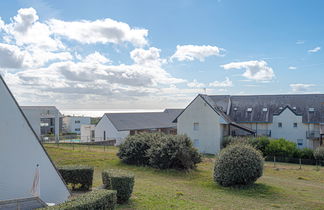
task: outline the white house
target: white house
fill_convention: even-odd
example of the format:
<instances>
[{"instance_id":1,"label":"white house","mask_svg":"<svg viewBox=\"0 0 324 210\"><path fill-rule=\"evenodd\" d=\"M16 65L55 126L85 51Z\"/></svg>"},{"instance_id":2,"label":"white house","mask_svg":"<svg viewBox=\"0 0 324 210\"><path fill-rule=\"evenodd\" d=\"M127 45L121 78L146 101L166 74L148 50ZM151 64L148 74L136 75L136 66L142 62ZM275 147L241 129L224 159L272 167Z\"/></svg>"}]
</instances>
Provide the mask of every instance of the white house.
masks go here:
<instances>
[{"instance_id":1,"label":"white house","mask_svg":"<svg viewBox=\"0 0 324 210\"><path fill-rule=\"evenodd\" d=\"M1 118L0 123L0 193L0 201L21 199L26 198L30 198L36 196L46 203L61 203L69 199L70 193L47 153L39 141L36 133L32 128L25 115L5 83L2 77L0 75L0 114ZM39 185L35 185L34 194L31 193L34 179L39 181ZM39 165L38 169L40 173L40 179L35 179L36 166Z\"/></svg>"},{"instance_id":2,"label":"white house","mask_svg":"<svg viewBox=\"0 0 324 210\"><path fill-rule=\"evenodd\" d=\"M95 125L83 125L85 124L81 125L81 142L91 142L95 141Z\"/></svg>"},{"instance_id":3,"label":"white house","mask_svg":"<svg viewBox=\"0 0 324 210\"><path fill-rule=\"evenodd\" d=\"M53 134L55 136L55 140L59 139L61 124L61 119L62 115L58 109L54 106L21 106L21 108L37 135L40 139L44 139L42 138L49 135L49 134Z\"/></svg>"},{"instance_id":4,"label":"white house","mask_svg":"<svg viewBox=\"0 0 324 210\"><path fill-rule=\"evenodd\" d=\"M63 120L63 125L62 127L64 132L67 133L72 133L81 134L81 125L90 125L91 123L91 119L90 117L78 116L64 116L62 122Z\"/></svg>"},{"instance_id":5,"label":"white house","mask_svg":"<svg viewBox=\"0 0 324 210\"><path fill-rule=\"evenodd\" d=\"M96 141L116 140L116 145L118 145L129 135L133 135L137 133L144 132L163 132L169 134L176 134L176 124L172 122L175 118L182 110L180 109L167 109L162 112L154 112L132 113L105 113L98 123L95 128L95 137Z\"/></svg>"},{"instance_id":6,"label":"white house","mask_svg":"<svg viewBox=\"0 0 324 210\"><path fill-rule=\"evenodd\" d=\"M235 136L240 135L244 135L255 132L256 136L268 136L274 138L284 138L293 142L300 148L314 148L323 143L322 138L324 134L324 94L302 94L280 95L239 95L235 96L225 95L205 95L199 94L177 118L176 117L178 133L186 134L193 139L195 145L201 152L212 153L218 153L220 149L220 144L224 136L231 135ZM215 113L213 115L212 109Z\"/></svg>"}]
</instances>

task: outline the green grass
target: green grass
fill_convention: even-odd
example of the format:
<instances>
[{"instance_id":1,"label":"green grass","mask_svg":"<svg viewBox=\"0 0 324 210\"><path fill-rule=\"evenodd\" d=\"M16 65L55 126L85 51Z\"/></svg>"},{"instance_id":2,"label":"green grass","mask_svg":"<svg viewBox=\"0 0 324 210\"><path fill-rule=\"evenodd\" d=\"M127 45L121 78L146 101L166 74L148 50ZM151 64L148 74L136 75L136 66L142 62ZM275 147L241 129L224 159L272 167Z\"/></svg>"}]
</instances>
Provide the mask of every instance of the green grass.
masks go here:
<instances>
[{"instance_id":1,"label":"green grass","mask_svg":"<svg viewBox=\"0 0 324 210\"><path fill-rule=\"evenodd\" d=\"M303 165L300 171L299 165L291 164L277 163L275 169L271 162L265 163L265 168L264 175L253 186L242 188L225 188L218 185L213 182L212 175L214 160L213 156L206 156L203 162L199 164L197 169L189 172L178 171L174 170L159 170L146 167L140 167L123 164L116 155L118 149L114 147L105 147L105 151L102 146L84 146L78 145L73 149L71 145L61 145L59 146L46 144L45 147L52 158L56 165L63 165L78 164L95 166L94 181L94 187L102 186L101 175L102 169L117 168L132 171L135 175L135 186L131 199L127 204L118 206L119 209L276 209L280 208L285 209L324 209L324 166L317 170L315 166L309 166Z\"/></svg>"}]
</instances>

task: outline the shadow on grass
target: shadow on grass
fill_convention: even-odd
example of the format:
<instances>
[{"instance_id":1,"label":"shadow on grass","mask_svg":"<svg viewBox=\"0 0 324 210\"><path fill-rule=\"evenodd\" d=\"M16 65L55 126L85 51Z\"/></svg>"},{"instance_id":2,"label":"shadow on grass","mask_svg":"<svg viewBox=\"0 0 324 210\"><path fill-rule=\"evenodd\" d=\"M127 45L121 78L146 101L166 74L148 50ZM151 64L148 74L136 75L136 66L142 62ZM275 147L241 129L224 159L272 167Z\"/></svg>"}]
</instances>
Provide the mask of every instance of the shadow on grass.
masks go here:
<instances>
[{"instance_id":1,"label":"shadow on grass","mask_svg":"<svg viewBox=\"0 0 324 210\"><path fill-rule=\"evenodd\" d=\"M237 196L248 197L267 199L274 199L282 197L282 196L279 189L275 187L262 183L255 183L251 185L245 186L225 187L221 186L217 184L212 181L202 184L208 187L217 190L219 190L225 193Z\"/></svg>"}]
</instances>

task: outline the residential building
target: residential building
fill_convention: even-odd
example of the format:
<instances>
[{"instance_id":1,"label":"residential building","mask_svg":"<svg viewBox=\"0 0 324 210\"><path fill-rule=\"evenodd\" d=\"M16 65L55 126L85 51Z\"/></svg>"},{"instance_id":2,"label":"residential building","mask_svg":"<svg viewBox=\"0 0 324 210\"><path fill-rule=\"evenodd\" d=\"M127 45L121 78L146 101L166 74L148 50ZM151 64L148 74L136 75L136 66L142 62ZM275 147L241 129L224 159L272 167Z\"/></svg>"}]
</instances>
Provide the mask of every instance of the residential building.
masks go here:
<instances>
[{"instance_id":1,"label":"residential building","mask_svg":"<svg viewBox=\"0 0 324 210\"><path fill-rule=\"evenodd\" d=\"M94 142L95 140L95 125L88 125L82 124L81 127L81 142Z\"/></svg>"},{"instance_id":2,"label":"residential building","mask_svg":"<svg viewBox=\"0 0 324 210\"><path fill-rule=\"evenodd\" d=\"M54 106L21 106L21 108L26 116L32 127L36 133L38 137L42 140L46 140L47 138L51 136L55 137L55 140L58 140L59 138L60 133L62 124L61 119L62 121L62 115L58 109Z\"/></svg>"},{"instance_id":3,"label":"residential building","mask_svg":"<svg viewBox=\"0 0 324 210\"><path fill-rule=\"evenodd\" d=\"M98 123L95 128L95 137L96 141L115 140L118 146L128 135L132 135L143 132L161 132L169 134L176 134L176 124L172 122L175 118L183 109L167 109L162 112L153 112L131 113L105 113Z\"/></svg>"},{"instance_id":4,"label":"residential building","mask_svg":"<svg viewBox=\"0 0 324 210\"><path fill-rule=\"evenodd\" d=\"M280 95L205 95L199 94L176 119L177 123L178 133L185 133L193 139L194 143L201 152L214 153L218 153L220 149L220 144L223 137L228 135L237 136L250 134L254 131L256 136L268 136L274 138L284 138L297 144L298 148L315 148L321 144L324 133L324 94L302 94ZM228 126L230 122L239 126Z\"/></svg>"},{"instance_id":5,"label":"residential building","mask_svg":"<svg viewBox=\"0 0 324 210\"><path fill-rule=\"evenodd\" d=\"M0 113L1 117L0 124L0 188L0 209L7 209L9 203L14 201L24 203L29 199L33 200L37 197L44 203L53 203L58 204L68 200L70 193L64 182L43 146L38 140L38 136L27 119L24 113L20 107L0 75ZM38 201L32 208L29 204L30 209L40 206ZM35 179L35 185L32 184Z\"/></svg>"},{"instance_id":6,"label":"residential building","mask_svg":"<svg viewBox=\"0 0 324 210\"><path fill-rule=\"evenodd\" d=\"M66 133L75 133L79 135L81 134L81 125L90 125L91 123L91 119L90 117L78 116L64 116L63 119L63 132Z\"/></svg>"}]
</instances>

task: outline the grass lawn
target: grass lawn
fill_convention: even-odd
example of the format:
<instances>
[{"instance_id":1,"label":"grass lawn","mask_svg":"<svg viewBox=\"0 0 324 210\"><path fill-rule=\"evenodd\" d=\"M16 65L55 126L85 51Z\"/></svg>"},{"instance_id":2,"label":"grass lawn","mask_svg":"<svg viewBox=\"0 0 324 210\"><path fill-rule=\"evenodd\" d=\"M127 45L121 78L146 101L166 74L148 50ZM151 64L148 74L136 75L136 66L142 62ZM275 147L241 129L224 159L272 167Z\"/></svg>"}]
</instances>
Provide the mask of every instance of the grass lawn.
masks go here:
<instances>
[{"instance_id":1,"label":"grass lawn","mask_svg":"<svg viewBox=\"0 0 324 210\"><path fill-rule=\"evenodd\" d=\"M62 165L77 164L95 166L94 183L94 187L102 186L101 175L101 170L109 168L118 168L132 171L135 175L135 186L131 199L127 204L118 206L119 209L273 209L277 208L288 209L324 209L324 166L318 171L315 166L309 166L303 165L300 171L299 165L291 164L277 163L275 169L272 163L268 162L265 165L264 175L253 186L242 189L232 188L226 188L219 186L213 182L212 175L214 158L210 157L206 157L203 162L199 164L196 170L188 172L169 170L164 171L145 167L130 166L122 163L115 154L119 150L114 147L106 147L105 149L101 146L84 146L78 145L73 149L71 145L57 145L46 144L45 147L56 165Z\"/></svg>"}]
</instances>

